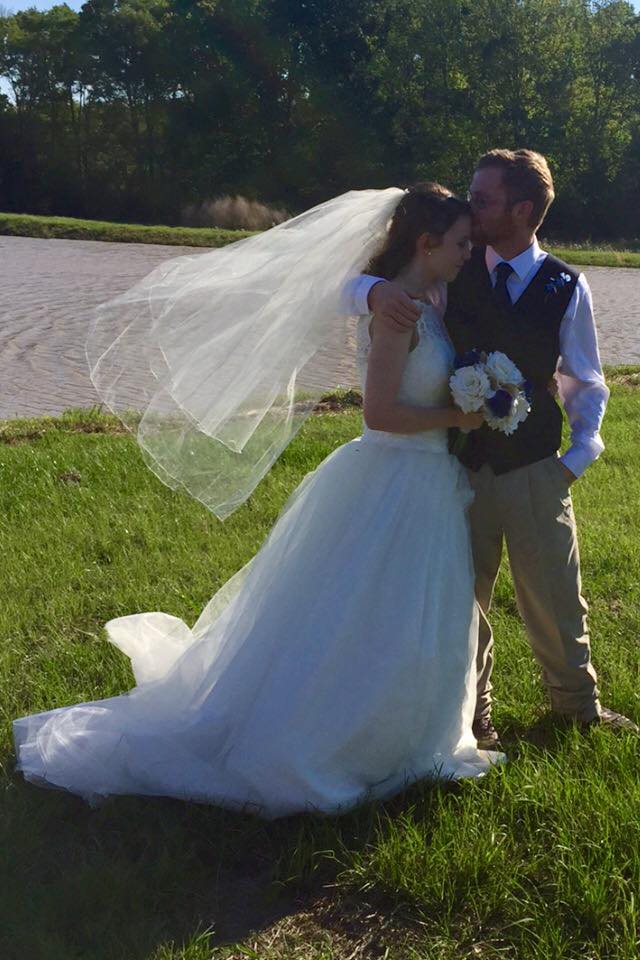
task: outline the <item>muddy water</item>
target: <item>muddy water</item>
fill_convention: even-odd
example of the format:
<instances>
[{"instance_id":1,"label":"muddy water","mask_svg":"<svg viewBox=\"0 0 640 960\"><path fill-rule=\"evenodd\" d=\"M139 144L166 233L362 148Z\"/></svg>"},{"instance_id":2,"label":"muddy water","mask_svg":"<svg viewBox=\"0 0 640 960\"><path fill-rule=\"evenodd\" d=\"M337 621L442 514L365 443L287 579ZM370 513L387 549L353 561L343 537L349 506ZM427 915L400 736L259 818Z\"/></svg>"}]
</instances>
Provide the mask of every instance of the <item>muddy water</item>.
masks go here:
<instances>
[{"instance_id":1,"label":"muddy water","mask_svg":"<svg viewBox=\"0 0 640 960\"><path fill-rule=\"evenodd\" d=\"M90 406L99 402L88 376L84 350L85 335L94 306L124 290L165 259L203 250L158 245L0 237L0 418L58 413L71 406ZM597 314L602 360L606 363L640 363L640 270L592 267L585 270L593 291ZM350 354L344 354L327 361L344 373L343 383L358 383Z\"/></svg>"}]
</instances>

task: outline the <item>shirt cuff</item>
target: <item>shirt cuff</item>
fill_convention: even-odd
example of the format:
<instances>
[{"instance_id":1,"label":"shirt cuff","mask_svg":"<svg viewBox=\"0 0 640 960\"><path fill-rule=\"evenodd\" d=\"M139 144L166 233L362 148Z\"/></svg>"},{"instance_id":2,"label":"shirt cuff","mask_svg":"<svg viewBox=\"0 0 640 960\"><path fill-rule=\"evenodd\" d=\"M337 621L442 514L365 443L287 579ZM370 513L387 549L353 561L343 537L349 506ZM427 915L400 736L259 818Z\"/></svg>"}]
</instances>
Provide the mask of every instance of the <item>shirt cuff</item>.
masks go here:
<instances>
[{"instance_id":1,"label":"shirt cuff","mask_svg":"<svg viewBox=\"0 0 640 960\"><path fill-rule=\"evenodd\" d=\"M352 289L353 301L355 308L355 315L361 316L372 313L368 303L368 296L370 291L377 282L384 282L383 278L374 277L367 275L362 275L355 281Z\"/></svg>"},{"instance_id":2,"label":"shirt cuff","mask_svg":"<svg viewBox=\"0 0 640 960\"><path fill-rule=\"evenodd\" d=\"M570 448L560 458L561 462L577 477L580 477L591 464L597 459L604 449L604 444L598 434L597 436L588 440L582 440L574 442Z\"/></svg>"}]
</instances>

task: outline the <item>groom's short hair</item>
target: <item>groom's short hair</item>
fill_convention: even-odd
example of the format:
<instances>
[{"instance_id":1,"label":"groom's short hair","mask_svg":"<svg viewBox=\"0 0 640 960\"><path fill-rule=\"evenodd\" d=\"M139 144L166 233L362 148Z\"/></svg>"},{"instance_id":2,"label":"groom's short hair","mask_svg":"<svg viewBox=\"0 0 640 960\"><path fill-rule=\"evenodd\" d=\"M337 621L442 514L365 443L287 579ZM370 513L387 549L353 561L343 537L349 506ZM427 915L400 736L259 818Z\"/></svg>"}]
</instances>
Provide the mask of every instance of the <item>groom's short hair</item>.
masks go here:
<instances>
[{"instance_id":1,"label":"groom's short hair","mask_svg":"<svg viewBox=\"0 0 640 960\"><path fill-rule=\"evenodd\" d=\"M533 207L529 225L537 230L541 224L555 196L552 176L546 159L542 154L526 149L513 150L495 149L482 156L475 168L479 170L490 166L501 170L505 188L510 205L525 200L531 200Z\"/></svg>"}]
</instances>

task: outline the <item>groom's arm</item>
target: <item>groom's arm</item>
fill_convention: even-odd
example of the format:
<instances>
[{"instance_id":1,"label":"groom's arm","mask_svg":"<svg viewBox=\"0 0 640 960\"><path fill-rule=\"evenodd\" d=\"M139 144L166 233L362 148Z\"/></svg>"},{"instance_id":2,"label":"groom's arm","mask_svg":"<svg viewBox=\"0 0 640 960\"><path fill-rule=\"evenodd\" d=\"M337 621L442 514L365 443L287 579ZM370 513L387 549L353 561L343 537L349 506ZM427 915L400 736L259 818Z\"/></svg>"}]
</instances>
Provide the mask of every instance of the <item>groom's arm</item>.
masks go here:
<instances>
[{"instance_id":1,"label":"groom's arm","mask_svg":"<svg viewBox=\"0 0 640 960\"><path fill-rule=\"evenodd\" d=\"M560 399L567 413L571 429L571 446L560 460L570 474L570 479L579 477L604 449L600 429L610 392L605 382L601 364L590 288L584 274L580 274L575 290L560 327L560 359L556 376Z\"/></svg>"},{"instance_id":2,"label":"groom's arm","mask_svg":"<svg viewBox=\"0 0 640 960\"><path fill-rule=\"evenodd\" d=\"M346 314L356 316L372 313L393 329L401 331L413 328L420 315L420 310L397 283L366 275L362 275L353 279L346 285L343 296L343 310Z\"/></svg>"}]
</instances>

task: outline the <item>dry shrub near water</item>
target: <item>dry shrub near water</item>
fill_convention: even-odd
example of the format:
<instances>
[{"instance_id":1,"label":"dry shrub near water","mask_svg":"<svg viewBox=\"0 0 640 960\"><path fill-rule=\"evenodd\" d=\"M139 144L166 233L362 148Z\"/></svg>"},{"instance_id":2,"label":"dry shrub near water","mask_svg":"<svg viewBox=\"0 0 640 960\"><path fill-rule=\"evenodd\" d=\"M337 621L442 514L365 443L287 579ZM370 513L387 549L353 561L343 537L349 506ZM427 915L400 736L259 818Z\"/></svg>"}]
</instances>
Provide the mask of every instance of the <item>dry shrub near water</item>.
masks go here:
<instances>
[{"instance_id":1,"label":"dry shrub near water","mask_svg":"<svg viewBox=\"0 0 640 960\"><path fill-rule=\"evenodd\" d=\"M216 227L230 229L263 230L288 220L291 215L286 209L273 207L266 204L237 195L231 196L226 195L213 200L206 200L199 204L191 204L184 208L182 216L182 225L198 227Z\"/></svg>"}]
</instances>

